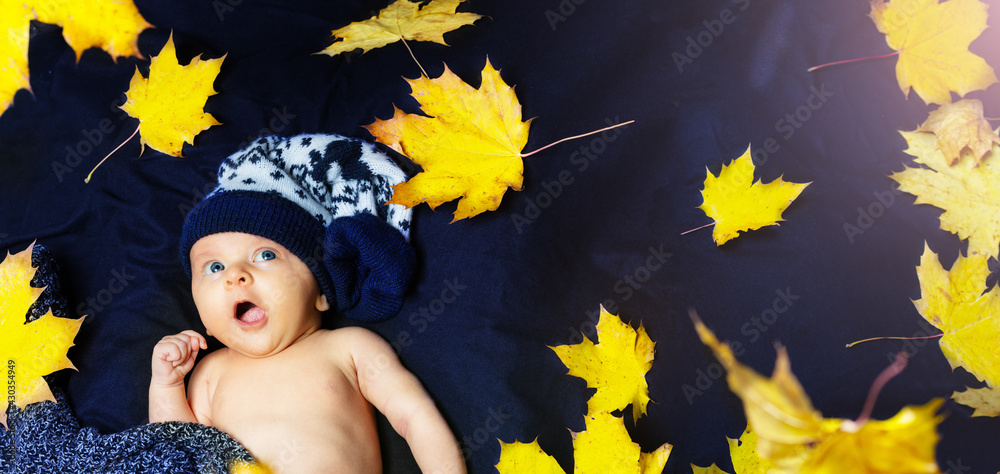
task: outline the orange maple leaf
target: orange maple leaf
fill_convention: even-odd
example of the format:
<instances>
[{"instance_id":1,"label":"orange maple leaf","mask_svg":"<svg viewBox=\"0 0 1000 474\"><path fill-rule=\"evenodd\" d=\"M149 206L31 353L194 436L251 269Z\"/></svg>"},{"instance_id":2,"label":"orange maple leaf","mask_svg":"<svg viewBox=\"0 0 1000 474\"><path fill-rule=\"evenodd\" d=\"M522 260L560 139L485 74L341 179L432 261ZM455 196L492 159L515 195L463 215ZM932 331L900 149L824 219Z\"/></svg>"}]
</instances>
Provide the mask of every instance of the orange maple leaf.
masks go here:
<instances>
[{"instance_id":1,"label":"orange maple leaf","mask_svg":"<svg viewBox=\"0 0 1000 474\"><path fill-rule=\"evenodd\" d=\"M482 73L482 82L478 90L468 85L446 67L441 76L435 79L423 77L407 80L423 112L431 117L404 113L397 108L390 120L378 120L365 127L380 142L407 156L424 170L406 182L395 185L391 203L412 207L422 202L428 203L432 209L445 202L460 199L453 222L497 209L507 188L521 190L523 178L523 164L521 151L527 142L530 121L521 121L521 107L514 93L487 60Z\"/></svg>"},{"instance_id":2,"label":"orange maple leaf","mask_svg":"<svg viewBox=\"0 0 1000 474\"><path fill-rule=\"evenodd\" d=\"M445 66L442 75L434 79L427 78L407 79L415 98L426 115L407 114L395 107L392 119L378 120L364 127L380 142L405 155L422 167L422 171L408 181L396 185L390 203L403 205L409 208L425 201L433 209L445 202L460 199L452 222L497 209L507 189L521 190L523 179L523 158L565 141L583 137L632 123L632 120L557 141L527 153L521 152L527 142L531 119L522 122L521 106L512 88L506 84L487 59L482 74L481 86L477 89L464 82Z\"/></svg>"}]
</instances>

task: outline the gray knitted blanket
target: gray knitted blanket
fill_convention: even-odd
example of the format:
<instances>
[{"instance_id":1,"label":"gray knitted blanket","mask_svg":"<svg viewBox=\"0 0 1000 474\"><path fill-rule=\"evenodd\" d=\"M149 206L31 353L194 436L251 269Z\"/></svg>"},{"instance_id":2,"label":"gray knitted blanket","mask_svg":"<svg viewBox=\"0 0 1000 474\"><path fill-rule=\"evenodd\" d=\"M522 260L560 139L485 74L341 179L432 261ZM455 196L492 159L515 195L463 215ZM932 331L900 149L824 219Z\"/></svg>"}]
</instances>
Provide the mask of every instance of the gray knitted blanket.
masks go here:
<instances>
[{"instance_id":1,"label":"gray knitted blanket","mask_svg":"<svg viewBox=\"0 0 1000 474\"><path fill-rule=\"evenodd\" d=\"M193 423L170 422L142 425L118 433L103 435L92 428L81 428L69 409L64 396L57 393L58 404L50 401L29 405L23 412L13 407L8 412L9 430L0 429L0 472L15 474L84 473L229 473L228 467L233 460L253 461L251 455L227 434L217 429Z\"/></svg>"}]
</instances>

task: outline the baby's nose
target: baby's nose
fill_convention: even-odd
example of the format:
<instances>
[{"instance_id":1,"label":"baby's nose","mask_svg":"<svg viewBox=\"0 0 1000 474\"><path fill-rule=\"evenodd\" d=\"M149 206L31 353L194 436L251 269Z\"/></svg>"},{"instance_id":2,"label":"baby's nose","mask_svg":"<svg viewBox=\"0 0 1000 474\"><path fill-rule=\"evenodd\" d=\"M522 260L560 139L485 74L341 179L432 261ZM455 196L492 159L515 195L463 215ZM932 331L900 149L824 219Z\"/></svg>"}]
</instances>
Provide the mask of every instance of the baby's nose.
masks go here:
<instances>
[{"instance_id":1,"label":"baby's nose","mask_svg":"<svg viewBox=\"0 0 1000 474\"><path fill-rule=\"evenodd\" d=\"M240 269L234 269L227 274L226 282L228 286L233 286L238 285L243 286L252 283L252 277L246 272Z\"/></svg>"}]
</instances>

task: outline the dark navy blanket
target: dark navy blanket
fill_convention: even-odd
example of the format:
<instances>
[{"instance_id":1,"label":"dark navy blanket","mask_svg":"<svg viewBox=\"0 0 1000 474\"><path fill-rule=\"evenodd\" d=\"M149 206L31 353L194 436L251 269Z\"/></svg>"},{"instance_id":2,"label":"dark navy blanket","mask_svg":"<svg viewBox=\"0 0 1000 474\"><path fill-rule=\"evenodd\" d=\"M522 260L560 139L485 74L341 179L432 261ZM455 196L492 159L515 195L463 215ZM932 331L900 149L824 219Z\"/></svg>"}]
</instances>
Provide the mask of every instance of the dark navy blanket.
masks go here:
<instances>
[{"instance_id":1,"label":"dark navy blanket","mask_svg":"<svg viewBox=\"0 0 1000 474\"><path fill-rule=\"evenodd\" d=\"M570 430L582 431L589 390L548 348L592 336L600 304L637 327L640 320L657 347L648 377L651 399L647 416L626 426L645 452L667 442L675 446L665 472L690 473L690 464L730 466L726 437L738 438L746 424L740 400L727 388L720 366L697 338L687 311L693 308L720 338L741 344L740 360L765 374L773 369L776 341L788 348L792 370L824 416L854 419L861 411L871 383L901 349L911 352L910 365L884 388L872 413L877 420L976 383L968 373L952 370L934 340L872 342L845 350L845 343L869 337L935 334L911 303L921 296L915 270L926 242L948 268L966 244L939 227L940 209L918 204L888 176L911 161L899 130L914 130L934 108L900 91L892 57L805 72L815 64L892 52L869 17L869 0L467 0L458 9L486 16L444 36L450 46L414 41L407 43L431 78L448 68L476 87L487 59L514 88L532 127L525 151L613 123L636 120L626 127L558 145L524 159L524 190L507 192L497 210L451 224L455 203L416 206L411 236L419 261L414 284L397 318L367 326L393 344L405 366L420 378L454 430L473 473L493 473L501 441L537 441L569 473L574 468ZM22 90L0 118L0 250L21 251L37 239L60 263L66 315L86 318L68 355L79 370L56 374L66 403L12 418L56 420L82 446L108 448L129 436L198 467L198 445L175 442L145 429L151 349L162 336L201 327L177 251L183 217L214 185L220 161L258 136L329 132L372 141L362 126L392 115L394 107L417 112L405 80L422 74L406 46L398 43L362 54L315 55L331 42L331 31L374 14L389 0L135 0L138 10L153 27L139 35L139 49L146 58L157 54L172 34L182 64L197 56L225 59L205 109L219 120L174 158L129 142L84 183L90 168L134 131L138 123L119 109L136 67L146 73L149 59L111 56L96 48L78 59L56 26L33 22L29 52L31 91ZM716 247L708 230L679 235L711 221L698 207L707 170L715 173L751 145L760 179L812 183L784 214L784 221ZM948 400L936 456L943 472L1000 471L1000 424ZM990 26L970 47L996 68L1000 61L1000 0L989 0ZM385 429L386 472L413 472L405 443ZM987 117L1000 116L1000 85L969 96L984 101ZM354 323L331 313L330 327Z\"/></svg>"}]
</instances>

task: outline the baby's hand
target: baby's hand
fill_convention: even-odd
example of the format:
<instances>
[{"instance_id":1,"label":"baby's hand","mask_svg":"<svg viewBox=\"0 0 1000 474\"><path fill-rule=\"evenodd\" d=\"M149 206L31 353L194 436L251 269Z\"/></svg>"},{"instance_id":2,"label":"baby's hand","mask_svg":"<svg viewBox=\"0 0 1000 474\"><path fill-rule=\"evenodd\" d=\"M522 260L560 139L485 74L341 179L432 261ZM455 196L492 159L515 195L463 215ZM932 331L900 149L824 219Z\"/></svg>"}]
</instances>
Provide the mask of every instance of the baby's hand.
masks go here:
<instances>
[{"instance_id":1,"label":"baby's hand","mask_svg":"<svg viewBox=\"0 0 1000 474\"><path fill-rule=\"evenodd\" d=\"M152 382L161 386L173 386L183 383L184 378L194 365L199 349L207 349L206 339L200 334L192 330L186 330L178 334L164 337L154 348L152 359Z\"/></svg>"}]
</instances>

